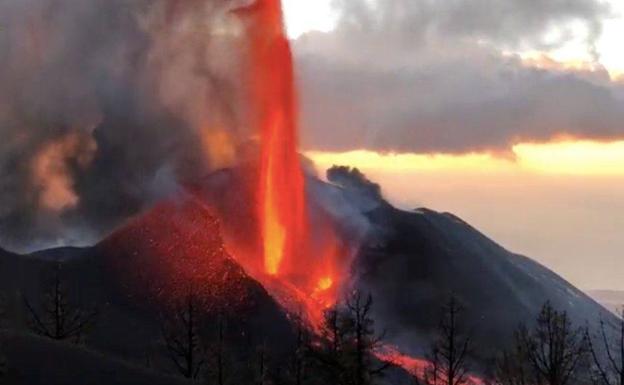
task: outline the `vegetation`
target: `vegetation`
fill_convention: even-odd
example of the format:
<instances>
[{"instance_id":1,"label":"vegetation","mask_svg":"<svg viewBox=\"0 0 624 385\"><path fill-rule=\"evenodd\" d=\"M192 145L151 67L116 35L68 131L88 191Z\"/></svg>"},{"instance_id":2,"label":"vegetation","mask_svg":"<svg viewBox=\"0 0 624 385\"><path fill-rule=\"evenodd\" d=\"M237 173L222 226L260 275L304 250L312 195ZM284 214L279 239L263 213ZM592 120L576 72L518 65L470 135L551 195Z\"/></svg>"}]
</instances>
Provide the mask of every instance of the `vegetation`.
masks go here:
<instances>
[{"instance_id":1,"label":"vegetation","mask_svg":"<svg viewBox=\"0 0 624 385\"><path fill-rule=\"evenodd\" d=\"M602 319L600 323L598 335L592 335L589 328L586 329L586 339L588 342L593 364L592 372L594 383L604 385L624 385L624 306L621 310L619 322L616 324L609 324ZM610 335L615 337L610 341Z\"/></svg>"},{"instance_id":2,"label":"vegetation","mask_svg":"<svg viewBox=\"0 0 624 385\"><path fill-rule=\"evenodd\" d=\"M373 302L372 295L364 296L358 291L348 296L343 304L338 304L326 312L321 336L309 349L310 354L327 383L342 385L366 385L375 383L389 367L391 363L381 362L375 358L375 354L381 346L382 335L376 334L374 327L374 322L371 316Z\"/></svg>"},{"instance_id":3,"label":"vegetation","mask_svg":"<svg viewBox=\"0 0 624 385\"><path fill-rule=\"evenodd\" d=\"M200 375L205 363L205 352L202 345L198 330L200 321L200 310L196 295L192 288L191 288L181 304L175 304L171 314L163 316L162 327L162 334L170 358L181 375L190 379L196 379Z\"/></svg>"},{"instance_id":4,"label":"vegetation","mask_svg":"<svg viewBox=\"0 0 624 385\"><path fill-rule=\"evenodd\" d=\"M534 329L529 329L524 326L519 327L515 334L515 344L512 349L502 354L497 365L495 383L502 385L568 385L574 383L581 383L586 380L588 351L587 344L583 329L574 327L566 312L557 311L550 303L546 303L537 318Z\"/></svg>"},{"instance_id":5,"label":"vegetation","mask_svg":"<svg viewBox=\"0 0 624 385\"><path fill-rule=\"evenodd\" d=\"M3 383L3 379L6 373L7 369L7 359L3 349L4 347L0 340L0 384ZM0 295L0 323L5 323L4 322L5 315L6 309L6 301L4 296ZM0 324L0 329L3 329L4 325Z\"/></svg>"},{"instance_id":6,"label":"vegetation","mask_svg":"<svg viewBox=\"0 0 624 385\"><path fill-rule=\"evenodd\" d=\"M248 330L219 312L206 307L191 288L188 294L161 316L162 344L147 357L152 369L165 372L175 371L180 377L212 385L248 384L261 385L354 385L395 384L384 380L392 364L379 359L384 334L376 330L373 315L373 297L356 291L326 311L320 330L313 331L302 316L291 316L293 338L287 352L271 351L271 345L250 337L256 330ZM515 331L511 346L497 355L491 370L491 379L485 382L500 385L624 385L624 319L620 318L618 323L601 321L596 329L576 327L566 313L546 302L532 325L520 325ZM426 357L429 363L413 380L420 385L459 385L475 383L471 372L476 365L477 355L470 330L464 322L465 310L457 296L451 296L443 305L438 325L431 338L433 342ZM63 278L61 265L57 265L49 286L35 304L24 297L25 308L30 316L29 326L32 331L47 338L75 343L82 339L95 320L98 312L82 307L73 300ZM6 368L5 360L0 356L0 381Z\"/></svg>"},{"instance_id":7,"label":"vegetation","mask_svg":"<svg viewBox=\"0 0 624 385\"><path fill-rule=\"evenodd\" d=\"M466 331L461 318L463 309L455 295L451 295L448 301L443 307L442 316L440 320L436 336L429 357L430 364L425 370L423 382L428 385L458 385L465 384L468 379L468 360L471 353L471 335Z\"/></svg>"},{"instance_id":8,"label":"vegetation","mask_svg":"<svg viewBox=\"0 0 624 385\"><path fill-rule=\"evenodd\" d=\"M57 264L54 272L53 281L48 290L44 293L40 302L41 306L38 311L27 298L23 299L30 316L30 328L37 334L56 340L71 340L76 343L80 342L85 333L94 323L97 315L97 310L84 308L79 305L71 305L67 290L61 276L61 265Z\"/></svg>"}]
</instances>

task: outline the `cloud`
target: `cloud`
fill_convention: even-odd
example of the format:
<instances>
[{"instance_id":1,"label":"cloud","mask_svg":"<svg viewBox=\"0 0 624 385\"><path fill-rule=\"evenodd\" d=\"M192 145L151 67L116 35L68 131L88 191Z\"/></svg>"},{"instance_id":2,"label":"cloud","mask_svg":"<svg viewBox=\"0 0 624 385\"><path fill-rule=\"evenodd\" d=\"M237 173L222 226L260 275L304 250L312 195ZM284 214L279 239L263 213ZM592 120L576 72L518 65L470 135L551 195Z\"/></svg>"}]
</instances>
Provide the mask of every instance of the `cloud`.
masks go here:
<instances>
[{"instance_id":1,"label":"cloud","mask_svg":"<svg viewBox=\"0 0 624 385\"><path fill-rule=\"evenodd\" d=\"M512 50L551 49L565 43L569 35L567 29L585 26L587 51L594 55L594 42L600 31L601 20L609 15L609 7L595 0L554 1L460 1L394 0L379 2L343 0L336 2L342 15L337 30L332 34L311 33L297 40L296 45L303 106L303 141L306 148L328 150L368 149L402 151L462 152L480 150L507 150L511 144L521 140L542 141L564 134L600 140L624 136L624 103L621 98L621 85L611 82L607 72L597 64L592 72L551 67L541 69L529 66L517 55L507 54ZM552 29L558 29L560 40L544 38Z\"/></svg>"},{"instance_id":2,"label":"cloud","mask_svg":"<svg viewBox=\"0 0 624 385\"><path fill-rule=\"evenodd\" d=\"M461 0L451 1L417 0L412 1L402 0L373 1L361 0L336 0L334 4L341 16L341 29L350 33L354 32L379 33L388 36L392 35L400 41L411 45L430 36L443 36L451 38L467 38L485 40L508 46L533 45L551 45L565 42L566 33L561 34L560 39L548 42L544 40L544 32L557 27L564 32L570 32L570 22L578 22L586 26L589 44L600 32L602 19L610 15L611 11L608 3L597 0L562 0L558 1L542 0L529 1L513 0Z\"/></svg>"}]
</instances>

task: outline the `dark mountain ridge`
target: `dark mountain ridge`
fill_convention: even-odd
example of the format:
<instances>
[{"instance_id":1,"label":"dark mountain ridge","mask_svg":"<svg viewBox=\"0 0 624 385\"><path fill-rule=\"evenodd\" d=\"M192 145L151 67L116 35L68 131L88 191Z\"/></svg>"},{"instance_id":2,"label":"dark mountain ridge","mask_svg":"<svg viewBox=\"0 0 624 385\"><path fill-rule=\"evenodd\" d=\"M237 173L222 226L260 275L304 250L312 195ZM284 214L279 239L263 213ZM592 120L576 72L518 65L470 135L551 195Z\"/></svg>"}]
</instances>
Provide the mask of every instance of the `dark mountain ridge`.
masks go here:
<instances>
[{"instance_id":1,"label":"dark mountain ridge","mask_svg":"<svg viewBox=\"0 0 624 385\"><path fill-rule=\"evenodd\" d=\"M600 319L612 319L612 315L590 297L553 272L529 258L508 251L454 215L421 208L411 212L399 210L384 202L366 214L373 227L374 239L363 247L356 266L358 286L370 292L377 298L376 314L381 326L388 330L390 340L412 354L423 354L430 342L429 337L437 325L442 305L452 293L456 296L465 309L463 323L471 330L476 343L481 348L484 359L495 350L505 347L511 340L513 330L520 324L531 325L545 302L549 301L556 308L567 312L577 326L584 326L586 322L595 323Z\"/></svg>"},{"instance_id":2,"label":"dark mountain ridge","mask_svg":"<svg viewBox=\"0 0 624 385\"><path fill-rule=\"evenodd\" d=\"M93 247L52 249L23 256L0 250L0 291L5 299L9 328L24 329L28 316L23 307L23 297L35 302L40 299L58 263L73 302L98 307L99 319L84 341L91 348L136 363L144 362L146 356L164 356L159 315L193 288L216 317L226 316L233 331L233 342L242 349L251 351L259 344L267 344L274 352L287 352L295 337L290 317L261 284L249 276L224 249L219 222L193 194L183 199L161 202L146 213L133 219ZM551 271L526 257L509 252L454 215L423 209L403 212L384 201L374 184L359 174L347 184L330 184L311 177L308 189L320 207L349 229L361 247L353 263L351 283L361 290L372 294L375 300L375 317L378 328L387 330L387 341L405 352L418 356L424 355L439 318L441 305L452 292L466 308L464 322L471 329L483 363L496 350L507 346L518 324L531 324L545 301L549 300L556 308L567 311L574 322L580 326L599 317L608 318L614 316L582 292ZM167 364L160 361L159 366L166 371Z\"/></svg>"},{"instance_id":3,"label":"dark mountain ridge","mask_svg":"<svg viewBox=\"0 0 624 385\"><path fill-rule=\"evenodd\" d=\"M259 283L245 273L223 248L217 221L203 207L192 200L161 202L146 213L135 218L93 247L78 249L66 248L21 255L0 250L0 294L4 300L5 327L25 333L31 317L24 304L26 300L39 311L57 273L71 305L97 310L97 319L81 341L89 348L126 361L139 368L149 361L157 372L174 373L162 336L162 317L171 314L192 294L200 309L198 313L206 327L202 329L203 339L208 342L215 336L217 319L224 324L225 338L234 354L255 354L256 347L264 344L276 356L286 354L294 340L293 326L286 313ZM42 339L27 339L33 351L57 349ZM49 371L47 375L56 376L50 383L56 383L68 373ZM9 370L23 371L22 363L9 360ZM37 361L46 355L33 355L31 365L41 365ZM104 376L89 383L99 384L109 377Z\"/></svg>"}]
</instances>

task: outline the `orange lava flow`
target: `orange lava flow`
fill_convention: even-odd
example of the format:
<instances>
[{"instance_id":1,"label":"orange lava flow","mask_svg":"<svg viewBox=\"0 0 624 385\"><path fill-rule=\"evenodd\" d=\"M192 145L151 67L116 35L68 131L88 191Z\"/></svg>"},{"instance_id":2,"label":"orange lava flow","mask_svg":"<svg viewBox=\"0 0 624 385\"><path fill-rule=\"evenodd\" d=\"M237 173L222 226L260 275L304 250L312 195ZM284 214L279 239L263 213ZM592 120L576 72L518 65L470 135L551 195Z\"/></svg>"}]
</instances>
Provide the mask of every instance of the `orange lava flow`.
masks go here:
<instances>
[{"instance_id":1,"label":"orange lava flow","mask_svg":"<svg viewBox=\"0 0 624 385\"><path fill-rule=\"evenodd\" d=\"M426 378L428 370L431 370L431 364L427 359L414 357L403 353L396 347L391 345L384 345L381 350L376 353L377 358L384 362L388 362L403 369L412 376L421 380L425 383L433 385L442 385L447 383L443 377L434 382ZM481 378L477 376L469 374L459 385L484 385L486 382Z\"/></svg>"},{"instance_id":2,"label":"orange lava flow","mask_svg":"<svg viewBox=\"0 0 624 385\"><path fill-rule=\"evenodd\" d=\"M253 20L249 30L251 61L253 65L251 77L253 97L253 107L254 125L259 128L261 148L260 161L260 184L258 192L259 217L265 273L275 276L282 274L284 258L293 255L302 244L305 236L305 207L304 178L297 150L298 143L297 116L297 100L294 83L293 59L289 42L285 34L282 11L280 0L258 0L242 12L253 14Z\"/></svg>"},{"instance_id":3,"label":"orange lava flow","mask_svg":"<svg viewBox=\"0 0 624 385\"><path fill-rule=\"evenodd\" d=\"M377 358L385 362L389 362L396 366L401 367L411 375L418 378L424 378L426 370L429 364L427 360L410 356L399 351L395 346L385 345L382 350L376 353Z\"/></svg>"}]
</instances>

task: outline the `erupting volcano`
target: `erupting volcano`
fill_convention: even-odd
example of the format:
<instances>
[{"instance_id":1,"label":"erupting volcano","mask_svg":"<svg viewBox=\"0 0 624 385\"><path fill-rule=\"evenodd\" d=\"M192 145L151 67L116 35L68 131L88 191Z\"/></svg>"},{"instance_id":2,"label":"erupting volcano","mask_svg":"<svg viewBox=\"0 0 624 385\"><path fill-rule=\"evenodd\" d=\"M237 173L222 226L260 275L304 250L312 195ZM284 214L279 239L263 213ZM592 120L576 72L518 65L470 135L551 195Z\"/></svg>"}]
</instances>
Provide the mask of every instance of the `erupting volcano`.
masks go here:
<instances>
[{"instance_id":1,"label":"erupting volcano","mask_svg":"<svg viewBox=\"0 0 624 385\"><path fill-rule=\"evenodd\" d=\"M511 252L456 215L424 208L396 208L388 196L405 205L423 201L442 207L446 204L491 224L516 223L515 210L499 210L500 218L489 219L487 210L469 210L466 192L492 196L517 187L517 176L531 182L557 175L556 184L522 192L560 191L587 176L613 177L620 174L598 154L615 140L616 129L592 140L594 132L574 123L592 120L597 111L577 107L594 96L608 119L597 126L608 128L622 116L608 113L619 100L619 89L589 73L571 68L546 68L509 57L509 46L486 18L491 36L443 28L460 7L435 10L427 0L309 2L277 0L0 0L0 79L0 131L5 139L0 145L0 383L13 385L118 384L148 385L229 384L367 385L520 383L529 378L548 384L551 372L569 373L570 385L590 384L622 337L623 321L552 271L525 256ZM570 17L593 28L607 6L543 16L544 26L567 28ZM556 348L571 358L558 368L541 368L542 354ZM548 167L551 147L573 150L560 167ZM565 90L564 107L540 102ZM527 35L508 34L528 38L546 32L533 22ZM427 40L405 52L405 41L418 40L423 30ZM531 227L532 235L573 229ZM512 151L521 159L515 162L496 155ZM472 89L487 89L482 98L472 99ZM573 145L549 143L568 135ZM580 175L567 175L569 166L580 166ZM436 67L458 68L452 76ZM434 11L422 18L421 6ZM426 87L414 96L413 85ZM590 182L592 192L605 193ZM518 110L529 118L516 120ZM423 28L402 28L415 23Z\"/></svg>"}]
</instances>

